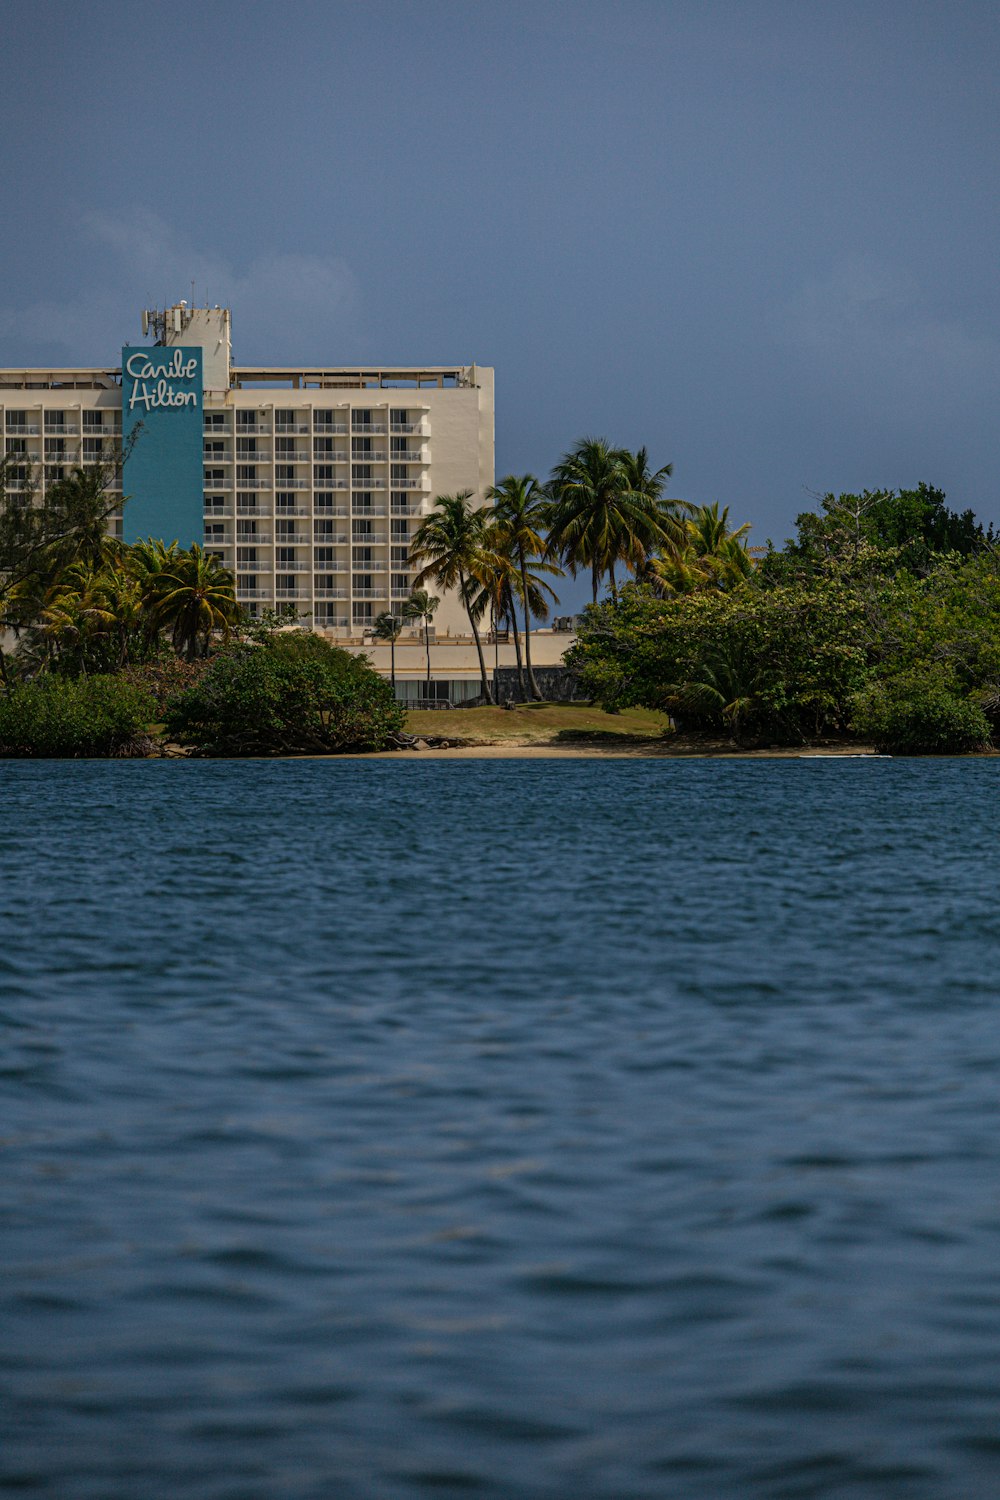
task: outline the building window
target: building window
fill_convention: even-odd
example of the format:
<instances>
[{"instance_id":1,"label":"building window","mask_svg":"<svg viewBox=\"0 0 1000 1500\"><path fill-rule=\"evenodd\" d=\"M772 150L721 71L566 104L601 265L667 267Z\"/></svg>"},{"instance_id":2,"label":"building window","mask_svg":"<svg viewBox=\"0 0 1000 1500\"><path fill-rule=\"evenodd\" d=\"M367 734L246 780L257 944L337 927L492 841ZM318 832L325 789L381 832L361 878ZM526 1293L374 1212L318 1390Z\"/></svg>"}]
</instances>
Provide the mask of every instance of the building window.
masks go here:
<instances>
[{"instance_id":1,"label":"building window","mask_svg":"<svg viewBox=\"0 0 1000 1500\"><path fill-rule=\"evenodd\" d=\"M372 427L373 409L356 409L352 411L351 421L352 429L356 431Z\"/></svg>"},{"instance_id":2,"label":"building window","mask_svg":"<svg viewBox=\"0 0 1000 1500\"><path fill-rule=\"evenodd\" d=\"M372 479L371 465L367 464L352 464L352 483L354 486L370 484Z\"/></svg>"},{"instance_id":3,"label":"building window","mask_svg":"<svg viewBox=\"0 0 1000 1500\"><path fill-rule=\"evenodd\" d=\"M352 550L352 560L355 566L363 566L372 562L372 549L367 547L361 547L355 546Z\"/></svg>"},{"instance_id":4,"label":"building window","mask_svg":"<svg viewBox=\"0 0 1000 1500\"><path fill-rule=\"evenodd\" d=\"M333 492L323 491L317 491L314 497L315 508L318 510L332 510L335 506L335 498Z\"/></svg>"},{"instance_id":5,"label":"building window","mask_svg":"<svg viewBox=\"0 0 1000 1500\"><path fill-rule=\"evenodd\" d=\"M393 518L390 522L391 532L391 538L394 540L408 540L409 532L408 521Z\"/></svg>"},{"instance_id":6,"label":"building window","mask_svg":"<svg viewBox=\"0 0 1000 1500\"><path fill-rule=\"evenodd\" d=\"M257 480L256 467L252 465L237 465L236 476L238 485L242 483L248 484Z\"/></svg>"},{"instance_id":7,"label":"building window","mask_svg":"<svg viewBox=\"0 0 1000 1500\"><path fill-rule=\"evenodd\" d=\"M373 607L371 602L354 602L353 607L353 619L355 624L370 624L373 617Z\"/></svg>"},{"instance_id":8,"label":"building window","mask_svg":"<svg viewBox=\"0 0 1000 1500\"><path fill-rule=\"evenodd\" d=\"M296 560L295 548L286 546L278 546L276 549L276 566L287 566L293 564Z\"/></svg>"},{"instance_id":9,"label":"building window","mask_svg":"<svg viewBox=\"0 0 1000 1500\"><path fill-rule=\"evenodd\" d=\"M224 431L226 426L226 420L225 413L204 413L204 429L209 432L220 431Z\"/></svg>"},{"instance_id":10,"label":"building window","mask_svg":"<svg viewBox=\"0 0 1000 1500\"><path fill-rule=\"evenodd\" d=\"M334 472L333 465L321 465L314 466L314 484L332 483L334 479Z\"/></svg>"},{"instance_id":11,"label":"building window","mask_svg":"<svg viewBox=\"0 0 1000 1500\"><path fill-rule=\"evenodd\" d=\"M409 590L409 579L407 574L399 574L395 573L391 575L391 584L394 592Z\"/></svg>"},{"instance_id":12,"label":"building window","mask_svg":"<svg viewBox=\"0 0 1000 1500\"><path fill-rule=\"evenodd\" d=\"M316 567L333 566L335 559L334 548L326 546L324 547L316 547L314 553L314 562Z\"/></svg>"},{"instance_id":13,"label":"building window","mask_svg":"<svg viewBox=\"0 0 1000 1500\"><path fill-rule=\"evenodd\" d=\"M332 519L320 518L314 520L314 535L317 539L325 537L332 537L334 534L334 524Z\"/></svg>"},{"instance_id":14,"label":"building window","mask_svg":"<svg viewBox=\"0 0 1000 1500\"><path fill-rule=\"evenodd\" d=\"M409 555L407 546L394 546L390 547L390 557L392 565L409 566Z\"/></svg>"}]
</instances>

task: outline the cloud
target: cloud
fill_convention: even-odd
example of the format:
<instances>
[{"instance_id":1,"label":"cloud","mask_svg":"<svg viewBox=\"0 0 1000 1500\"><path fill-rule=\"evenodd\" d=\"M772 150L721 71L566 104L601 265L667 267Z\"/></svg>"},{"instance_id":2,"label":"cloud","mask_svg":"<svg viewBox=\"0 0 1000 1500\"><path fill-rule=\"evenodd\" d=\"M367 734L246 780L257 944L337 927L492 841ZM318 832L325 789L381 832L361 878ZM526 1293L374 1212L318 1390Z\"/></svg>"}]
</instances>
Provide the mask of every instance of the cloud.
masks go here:
<instances>
[{"instance_id":1,"label":"cloud","mask_svg":"<svg viewBox=\"0 0 1000 1500\"><path fill-rule=\"evenodd\" d=\"M262 254L241 265L217 252L196 247L164 219L144 208L125 215L87 214L82 221L83 261L94 268L87 280L103 289L97 292L82 288L66 299L0 309L0 340L14 348L44 351L44 359L73 364L116 363L118 343L140 340L139 319L142 308L167 305L184 298L195 303L230 306L234 313L234 356L240 363L338 363L338 346L356 327L361 301L357 280L348 264L338 256L301 253Z\"/></svg>"},{"instance_id":2,"label":"cloud","mask_svg":"<svg viewBox=\"0 0 1000 1500\"><path fill-rule=\"evenodd\" d=\"M986 380L995 381L1000 370L1000 346L995 339L978 333L959 320L935 314L917 282L871 260L859 257L840 262L826 277L809 280L787 302L779 319L779 341L795 346L835 382L851 382L866 395L875 386L884 405L934 396Z\"/></svg>"}]
</instances>

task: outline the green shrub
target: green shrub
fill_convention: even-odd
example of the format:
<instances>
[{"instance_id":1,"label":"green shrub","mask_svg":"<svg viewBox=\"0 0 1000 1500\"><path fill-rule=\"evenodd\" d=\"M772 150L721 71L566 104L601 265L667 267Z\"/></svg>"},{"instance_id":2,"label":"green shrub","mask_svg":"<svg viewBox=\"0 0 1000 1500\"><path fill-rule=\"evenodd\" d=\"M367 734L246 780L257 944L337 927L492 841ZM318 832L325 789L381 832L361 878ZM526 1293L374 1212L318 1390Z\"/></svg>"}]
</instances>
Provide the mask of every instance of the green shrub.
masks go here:
<instances>
[{"instance_id":1,"label":"green shrub","mask_svg":"<svg viewBox=\"0 0 1000 1500\"><path fill-rule=\"evenodd\" d=\"M854 704L854 729L859 736L872 741L879 750L895 754L951 754L969 752L987 747L990 742L990 726L980 704L962 693L958 686L943 676L915 671L872 684L856 696Z\"/></svg>"},{"instance_id":2,"label":"green shrub","mask_svg":"<svg viewBox=\"0 0 1000 1500\"><path fill-rule=\"evenodd\" d=\"M179 739L209 754L232 756L356 752L383 749L404 724L404 710L396 703L390 686L366 662L313 635L288 632L263 645L242 645L214 657L198 681L167 704L166 728Z\"/></svg>"},{"instance_id":3,"label":"green shrub","mask_svg":"<svg viewBox=\"0 0 1000 1500\"><path fill-rule=\"evenodd\" d=\"M0 755L7 757L117 757L143 755L151 748L146 728L155 715L155 701L150 691L110 674L69 679L53 675L39 677L15 687L8 696L0 696Z\"/></svg>"}]
</instances>

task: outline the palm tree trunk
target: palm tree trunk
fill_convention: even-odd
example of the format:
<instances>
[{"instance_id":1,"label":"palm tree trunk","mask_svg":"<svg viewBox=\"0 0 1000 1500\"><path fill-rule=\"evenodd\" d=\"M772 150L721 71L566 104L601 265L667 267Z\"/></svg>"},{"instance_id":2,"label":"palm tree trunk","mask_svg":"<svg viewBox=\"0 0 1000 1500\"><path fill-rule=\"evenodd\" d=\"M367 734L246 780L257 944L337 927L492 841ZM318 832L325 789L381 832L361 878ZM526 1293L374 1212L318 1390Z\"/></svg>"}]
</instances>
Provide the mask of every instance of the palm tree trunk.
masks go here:
<instances>
[{"instance_id":1,"label":"palm tree trunk","mask_svg":"<svg viewBox=\"0 0 1000 1500\"><path fill-rule=\"evenodd\" d=\"M596 557L592 563L592 580L593 602L596 605L598 601L599 587L599 566Z\"/></svg>"},{"instance_id":2,"label":"palm tree trunk","mask_svg":"<svg viewBox=\"0 0 1000 1500\"><path fill-rule=\"evenodd\" d=\"M395 637L393 636L390 641L391 655L391 687L395 699L396 693L395 662L394 656L395 648Z\"/></svg>"},{"instance_id":3,"label":"palm tree trunk","mask_svg":"<svg viewBox=\"0 0 1000 1500\"><path fill-rule=\"evenodd\" d=\"M475 642L480 667L483 695L488 704L493 705L495 700L489 684L483 650L480 636L469 599L464 574L460 570L459 577L461 594L466 607Z\"/></svg>"},{"instance_id":4,"label":"palm tree trunk","mask_svg":"<svg viewBox=\"0 0 1000 1500\"><path fill-rule=\"evenodd\" d=\"M530 640L530 608L528 600L527 567L523 548L519 548L519 561L523 591L525 651L527 675L530 698L535 701L541 701L542 696L535 678L531 661Z\"/></svg>"},{"instance_id":5,"label":"palm tree trunk","mask_svg":"<svg viewBox=\"0 0 1000 1500\"><path fill-rule=\"evenodd\" d=\"M429 620L426 614L423 618L423 626L425 643L426 663L426 696L429 701L430 698L431 672L429 642Z\"/></svg>"},{"instance_id":6,"label":"palm tree trunk","mask_svg":"<svg viewBox=\"0 0 1000 1500\"><path fill-rule=\"evenodd\" d=\"M509 613L508 617L513 631L518 679L519 689L522 701L527 701L527 695L521 647L520 634L517 618L515 601L512 596L508 599L509 607Z\"/></svg>"}]
</instances>

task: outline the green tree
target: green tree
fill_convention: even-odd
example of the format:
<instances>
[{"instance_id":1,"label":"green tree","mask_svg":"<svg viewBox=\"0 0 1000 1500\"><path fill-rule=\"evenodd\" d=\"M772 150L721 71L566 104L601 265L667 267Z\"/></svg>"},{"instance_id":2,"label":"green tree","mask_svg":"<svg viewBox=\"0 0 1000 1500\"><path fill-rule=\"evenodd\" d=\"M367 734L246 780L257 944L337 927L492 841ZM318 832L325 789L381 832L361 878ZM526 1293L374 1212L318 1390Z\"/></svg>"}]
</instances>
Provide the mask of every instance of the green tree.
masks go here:
<instances>
[{"instance_id":1,"label":"green tree","mask_svg":"<svg viewBox=\"0 0 1000 1500\"><path fill-rule=\"evenodd\" d=\"M362 752L384 749L404 725L404 709L396 702L390 686L363 657L357 657L308 632L284 632L267 644L237 644L213 656L196 682L168 703L165 719L168 730L184 742L212 755L270 755Z\"/></svg>"},{"instance_id":2,"label":"green tree","mask_svg":"<svg viewBox=\"0 0 1000 1500\"><path fill-rule=\"evenodd\" d=\"M391 684L394 696L396 692L395 659L395 645L403 625L403 620L389 611L380 613L375 619L373 629L373 635L375 639L384 640L390 642L391 676Z\"/></svg>"},{"instance_id":3,"label":"green tree","mask_svg":"<svg viewBox=\"0 0 1000 1500\"><path fill-rule=\"evenodd\" d=\"M481 583L486 545L487 527L492 517L492 507L477 508L470 505L473 491L465 490L456 494L437 497L434 511L423 520L414 535L410 550L412 561L426 563L415 581L419 585L429 578L445 590L457 590L468 616L476 648L481 675L482 693L486 702L492 704L494 699L488 678L478 623L483 608L481 591L477 593L476 584Z\"/></svg>"},{"instance_id":4,"label":"green tree","mask_svg":"<svg viewBox=\"0 0 1000 1500\"><path fill-rule=\"evenodd\" d=\"M544 589L555 595L537 576L541 569L550 574L561 574L562 570L550 561L544 561L545 543L542 533L548 522L549 498L535 476L527 474L520 476L508 475L488 491L487 496L494 504L496 523L501 535L495 544L497 550L510 556L516 563L520 579L520 598L523 606L525 654L528 689L533 700L540 701L542 696L535 678L531 658L531 621L534 611L531 604L532 586L529 582L529 566L532 570L537 593ZM544 619L548 612L542 597L538 617Z\"/></svg>"},{"instance_id":5,"label":"green tree","mask_svg":"<svg viewBox=\"0 0 1000 1500\"><path fill-rule=\"evenodd\" d=\"M548 488L552 499L548 539L548 554L560 557L575 577L579 567L590 567L593 602L597 603L600 581L607 574L613 599L617 595L616 567L620 564L633 569L640 567L647 554L668 539L667 515L659 498L658 479L666 470L649 475L643 451L642 462L601 438L584 438L553 469Z\"/></svg>"},{"instance_id":6,"label":"green tree","mask_svg":"<svg viewBox=\"0 0 1000 1500\"><path fill-rule=\"evenodd\" d=\"M403 605L402 612L404 620L414 620L420 622L423 630L426 659L426 677L427 697L430 698L431 673L430 642L429 629L435 613L441 600L424 589L414 589L409 598Z\"/></svg>"},{"instance_id":7,"label":"green tree","mask_svg":"<svg viewBox=\"0 0 1000 1500\"><path fill-rule=\"evenodd\" d=\"M200 545L194 543L188 551L175 552L168 567L153 576L148 597L153 621L170 628L175 649L189 661L207 653L209 640L213 631L220 631L224 639L228 639L232 625L239 620L241 613L235 597L233 577L213 554L204 552Z\"/></svg>"}]
</instances>

